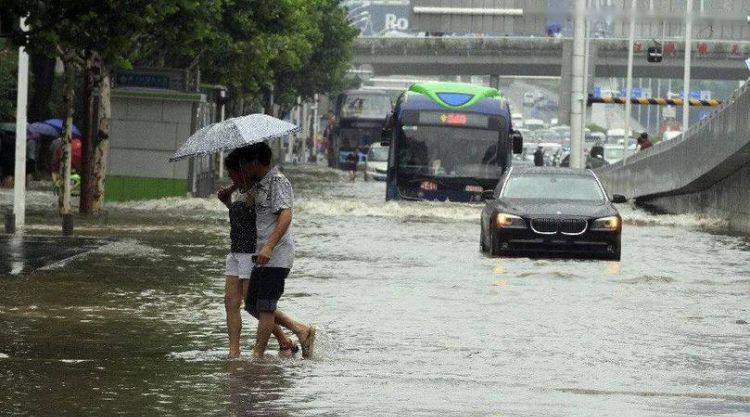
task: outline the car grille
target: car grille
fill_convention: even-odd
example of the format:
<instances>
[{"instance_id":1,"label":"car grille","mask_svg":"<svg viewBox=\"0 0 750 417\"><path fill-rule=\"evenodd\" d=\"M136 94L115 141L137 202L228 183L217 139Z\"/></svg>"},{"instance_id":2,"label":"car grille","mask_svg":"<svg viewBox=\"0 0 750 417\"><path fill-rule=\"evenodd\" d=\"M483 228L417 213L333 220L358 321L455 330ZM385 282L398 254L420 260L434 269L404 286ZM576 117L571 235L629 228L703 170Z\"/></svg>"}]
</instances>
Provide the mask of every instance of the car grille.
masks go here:
<instances>
[{"instance_id":1,"label":"car grille","mask_svg":"<svg viewBox=\"0 0 750 417\"><path fill-rule=\"evenodd\" d=\"M558 227L557 220L553 219L543 218L536 218L531 220L531 225L534 231L538 233L547 234L553 234L558 231Z\"/></svg>"},{"instance_id":2,"label":"car grille","mask_svg":"<svg viewBox=\"0 0 750 417\"><path fill-rule=\"evenodd\" d=\"M579 234L583 233L586 229L587 225L587 221L580 219L560 219L558 222L558 228L559 232L566 234Z\"/></svg>"},{"instance_id":3,"label":"car grille","mask_svg":"<svg viewBox=\"0 0 750 417\"><path fill-rule=\"evenodd\" d=\"M562 219L540 218L535 218L531 220L532 230L539 234L553 234L560 233L568 235L576 235L584 233L587 227L587 221L583 219Z\"/></svg>"}]
</instances>

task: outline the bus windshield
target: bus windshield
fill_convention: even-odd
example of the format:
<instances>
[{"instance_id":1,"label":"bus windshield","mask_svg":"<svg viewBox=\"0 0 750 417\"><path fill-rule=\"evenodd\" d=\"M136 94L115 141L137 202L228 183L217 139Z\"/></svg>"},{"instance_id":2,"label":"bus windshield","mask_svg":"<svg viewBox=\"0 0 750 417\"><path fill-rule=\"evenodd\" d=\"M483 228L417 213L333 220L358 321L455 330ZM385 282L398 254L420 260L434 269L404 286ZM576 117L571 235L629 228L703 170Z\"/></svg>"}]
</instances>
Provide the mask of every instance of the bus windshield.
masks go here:
<instances>
[{"instance_id":1,"label":"bus windshield","mask_svg":"<svg viewBox=\"0 0 750 417\"><path fill-rule=\"evenodd\" d=\"M390 97L378 95L348 95L345 98L341 108L341 118L376 118L380 119L385 117L392 108Z\"/></svg>"},{"instance_id":2,"label":"bus windshield","mask_svg":"<svg viewBox=\"0 0 750 417\"><path fill-rule=\"evenodd\" d=\"M491 130L468 128L455 128L417 125L417 126L403 126L403 140L398 149L397 162L401 173L408 175L427 175L435 177L464 177L497 179L501 175L503 168L499 162L503 160L498 146L500 132Z\"/></svg>"}]
</instances>

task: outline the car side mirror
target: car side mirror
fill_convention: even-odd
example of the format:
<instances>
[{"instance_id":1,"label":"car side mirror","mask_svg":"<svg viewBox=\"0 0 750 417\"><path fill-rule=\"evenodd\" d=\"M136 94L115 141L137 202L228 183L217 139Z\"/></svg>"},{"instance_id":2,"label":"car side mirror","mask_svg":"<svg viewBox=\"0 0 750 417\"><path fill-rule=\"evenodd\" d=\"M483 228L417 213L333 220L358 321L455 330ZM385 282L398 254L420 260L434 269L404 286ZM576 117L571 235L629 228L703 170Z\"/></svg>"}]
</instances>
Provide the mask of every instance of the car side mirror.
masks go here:
<instances>
[{"instance_id":1,"label":"car side mirror","mask_svg":"<svg viewBox=\"0 0 750 417\"><path fill-rule=\"evenodd\" d=\"M483 200L494 200L495 198L494 194L494 190L483 190L481 194Z\"/></svg>"},{"instance_id":2,"label":"car side mirror","mask_svg":"<svg viewBox=\"0 0 750 417\"><path fill-rule=\"evenodd\" d=\"M520 132L516 131L513 131L510 136L512 141L513 151L514 154L521 154L523 151L523 138Z\"/></svg>"},{"instance_id":3,"label":"car side mirror","mask_svg":"<svg viewBox=\"0 0 750 417\"><path fill-rule=\"evenodd\" d=\"M618 204L625 203L627 202L627 198L623 195L618 194L614 194L611 201Z\"/></svg>"}]
</instances>

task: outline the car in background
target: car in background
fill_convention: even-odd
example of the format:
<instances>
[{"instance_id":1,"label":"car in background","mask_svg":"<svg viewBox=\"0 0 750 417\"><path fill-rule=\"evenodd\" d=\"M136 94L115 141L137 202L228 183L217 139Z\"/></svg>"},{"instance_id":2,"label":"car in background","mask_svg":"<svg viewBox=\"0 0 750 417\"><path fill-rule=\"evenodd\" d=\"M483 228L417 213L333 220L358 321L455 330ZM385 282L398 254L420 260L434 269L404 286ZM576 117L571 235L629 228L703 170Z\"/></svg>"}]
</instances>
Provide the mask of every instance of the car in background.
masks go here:
<instances>
[{"instance_id":1,"label":"car in background","mask_svg":"<svg viewBox=\"0 0 750 417\"><path fill-rule=\"evenodd\" d=\"M537 99L537 94L533 91L529 91L525 93L524 93L522 101L524 106L532 106L536 103Z\"/></svg>"},{"instance_id":2,"label":"car in background","mask_svg":"<svg viewBox=\"0 0 750 417\"><path fill-rule=\"evenodd\" d=\"M613 164L623 159L624 151L622 144L607 144L603 146L604 150L603 155L604 158L609 164Z\"/></svg>"},{"instance_id":3,"label":"car in background","mask_svg":"<svg viewBox=\"0 0 750 417\"><path fill-rule=\"evenodd\" d=\"M593 156L589 152L585 156L586 160L585 169L596 169L609 164L603 157L597 155ZM565 151L561 156L560 163L556 166L563 167L570 167L570 151Z\"/></svg>"},{"instance_id":4,"label":"car in background","mask_svg":"<svg viewBox=\"0 0 750 417\"><path fill-rule=\"evenodd\" d=\"M626 136L625 129L617 128L607 130L606 135L608 144L618 144L618 143L622 144L624 141ZM632 132L628 137L632 139Z\"/></svg>"},{"instance_id":5,"label":"car in background","mask_svg":"<svg viewBox=\"0 0 750 417\"><path fill-rule=\"evenodd\" d=\"M682 135L682 131L665 131L662 136L662 141L668 141L676 138Z\"/></svg>"},{"instance_id":6,"label":"car in background","mask_svg":"<svg viewBox=\"0 0 750 417\"><path fill-rule=\"evenodd\" d=\"M493 256L557 257L562 256L595 258L621 260L621 248L622 218L613 203L625 203L627 198L617 194L610 199L598 178L591 170L580 170L564 168L513 167L501 177L496 189L483 192L485 204L481 214L480 246L482 251Z\"/></svg>"},{"instance_id":7,"label":"car in background","mask_svg":"<svg viewBox=\"0 0 750 417\"><path fill-rule=\"evenodd\" d=\"M511 114L511 122L514 129L519 130L517 129L523 128L524 123L524 119L522 114L517 112Z\"/></svg>"},{"instance_id":8,"label":"car in background","mask_svg":"<svg viewBox=\"0 0 750 417\"><path fill-rule=\"evenodd\" d=\"M542 129L544 129L546 126L544 121L540 119L535 119L531 118L529 119L525 119L524 122L524 128L534 131Z\"/></svg>"},{"instance_id":9,"label":"car in background","mask_svg":"<svg viewBox=\"0 0 750 417\"><path fill-rule=\"evenodd\" d=\"M388 156L389 148L385 147L378 143L374 143L369 148L365 162L365 167L364 167L366 179L373 179L379 181L385 181L387 176L388 162Z\"/></svg>"}]
</instances>

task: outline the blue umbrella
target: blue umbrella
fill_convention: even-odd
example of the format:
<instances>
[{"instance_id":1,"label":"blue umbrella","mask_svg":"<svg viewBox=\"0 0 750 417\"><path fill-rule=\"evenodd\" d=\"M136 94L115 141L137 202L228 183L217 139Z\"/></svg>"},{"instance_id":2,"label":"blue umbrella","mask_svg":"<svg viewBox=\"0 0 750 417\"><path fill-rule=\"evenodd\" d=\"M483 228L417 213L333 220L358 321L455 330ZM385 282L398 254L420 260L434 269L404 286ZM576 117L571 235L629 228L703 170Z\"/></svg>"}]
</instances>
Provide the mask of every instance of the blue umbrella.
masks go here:
<instances>
[{"instance_id":1,"label":"blue umbrella","mask_svg":"<svg viewBox=\"0 0 750 417\"><path fill-rule=\"evenodd\" d=\"M46 123L40 122L36 122L28 125L28 131L33 134L43 136L57 137L61 134L59 130L53 126Z\"/></svg>"},{"instance_id":2,"label":"blue umbrella","mask_svg":"<svg viewBox=\"0 0 750 417\"><path fill-rule=\"evenodd\" d=\"M53 118L55 119L49 119L43 122L57 129L58 133L55 135L60 135L58 134L62 133L63 125L63 120L58 118ZM72 133L74 137L80 137L81 133L79 129L73 124L72 129Z\"/></svg>"}]
</instances>

